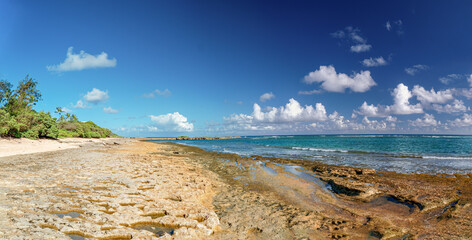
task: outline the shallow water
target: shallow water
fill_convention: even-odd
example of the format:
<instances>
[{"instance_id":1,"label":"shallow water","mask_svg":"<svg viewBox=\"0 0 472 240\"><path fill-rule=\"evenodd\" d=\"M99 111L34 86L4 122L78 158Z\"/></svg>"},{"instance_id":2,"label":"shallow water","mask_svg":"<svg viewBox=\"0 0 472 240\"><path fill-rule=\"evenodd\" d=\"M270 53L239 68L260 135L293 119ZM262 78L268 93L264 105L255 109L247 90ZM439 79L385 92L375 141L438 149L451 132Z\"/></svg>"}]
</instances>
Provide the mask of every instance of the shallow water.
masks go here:
<instances>
[{"instance_id":1,"label":"shallow water","mask_svg":"<svg viewBox=\"0 0 472 240\"><path fill-rule=\"evenodd\" d=\"M78 212L67 212L69 213L58 214L60 213L56 213L54 214L61 218L65 217L66 216L70 216L72 218L77 218L82 214Z\"/></svg>"},{"instance_id":2,"label":"shallow water","mask_svg":"<svg viewBox=\"0 0 472 240\"><path fill-rule=\"evenodd\" d=\"M137 225L134 227L133 228L137 230L145 230L153 233L158 237L164 236L167 232L169 235L173 235L174 233L174 229L156 225L146 225L142 224L144 225Z\"/></svg>"},{"instance_id":3,"label":"shallow water","mask_svg":"<svg viewBox=\"0 0 472 240\"><path fill-rule=\"evenodd\" d=\"M85 239L85 238L79 235L72 234L68 234L67 236L74 240L81 240Z\"/></svg>"},{"instance_id":4,"label":"shallow water","mask_svg":"<svg viewBox=\"0 0 472 240\"><path fill-rule=\"evenodd\" d=\"M248 137L237 139L180 141L172 141L179 143L200 147L209 151L233 153L247 156L258 155L272 157L292 158L318 161L329 164L370 168L408 173L472 173L472 136L436 135L313 135L311 136L270 136Z\"/></svg>"}]
</instances>

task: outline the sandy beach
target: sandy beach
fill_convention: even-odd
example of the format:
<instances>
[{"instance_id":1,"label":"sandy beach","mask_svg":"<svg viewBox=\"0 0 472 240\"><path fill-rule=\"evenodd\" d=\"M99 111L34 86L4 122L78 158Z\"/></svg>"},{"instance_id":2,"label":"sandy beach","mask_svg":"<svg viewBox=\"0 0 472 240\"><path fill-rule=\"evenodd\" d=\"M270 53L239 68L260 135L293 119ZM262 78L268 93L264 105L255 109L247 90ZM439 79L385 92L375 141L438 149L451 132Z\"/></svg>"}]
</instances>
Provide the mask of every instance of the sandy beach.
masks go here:
<instances>
[{"instance_id":1,"label":"sandy beach","mask_svg":"<svg viewBox=\"0 0 472 240\"><path fill-rule=\"evenodd\" d=\"M3 156L0 161L0 238L5 239L200 239L470 239L472 226L472 197L471 175L450 175L404 174L348 167L335 166L306 161L255 156L247 157L230 154L208 152L198 148L169 143L155 143L122 138L89 141L68 140L59 142L51 140L13 142L9 139L0 141ZM2 149L11 149L4 153Z\"/></svg>"}]
</instances>

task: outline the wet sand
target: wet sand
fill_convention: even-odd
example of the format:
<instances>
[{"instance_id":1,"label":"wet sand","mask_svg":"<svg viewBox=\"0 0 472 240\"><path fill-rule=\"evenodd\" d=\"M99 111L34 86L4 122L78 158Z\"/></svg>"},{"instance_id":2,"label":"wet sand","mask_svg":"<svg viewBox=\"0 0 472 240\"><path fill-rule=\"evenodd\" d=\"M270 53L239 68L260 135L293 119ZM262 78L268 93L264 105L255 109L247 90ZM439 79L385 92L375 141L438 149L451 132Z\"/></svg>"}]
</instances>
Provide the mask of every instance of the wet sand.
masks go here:
<instances>
[{"instance_id":1,"label":"wet sand","mask_svg":"<svg viewBox=\"0 0 472 240\"><path fill-rule=\"evenodd\" d=\"M12 239L183 239L472 239L471 175L440 176L421 174L409 175L348 167L332 166L314 162L254 156L244 157L233 154L207 152L198 148L169 143L155 143L124 139L92 144L73 149L0 158L0 238Z\"/></svg>"}]
</instances>

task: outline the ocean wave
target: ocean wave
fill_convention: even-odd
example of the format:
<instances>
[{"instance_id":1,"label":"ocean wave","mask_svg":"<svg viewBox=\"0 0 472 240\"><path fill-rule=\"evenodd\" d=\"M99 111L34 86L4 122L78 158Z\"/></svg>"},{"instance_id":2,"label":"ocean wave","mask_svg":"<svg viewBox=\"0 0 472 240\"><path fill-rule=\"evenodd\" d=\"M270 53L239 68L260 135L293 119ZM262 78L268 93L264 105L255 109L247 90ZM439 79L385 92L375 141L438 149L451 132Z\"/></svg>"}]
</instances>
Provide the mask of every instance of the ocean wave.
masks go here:
<instances>
[{"instance_id":1,"label":"ocean wave","mask_svg":"<svg viewBox=\"0 0 472 240\"><path fill-rule=\"evenodd\" d=\"M455 160L472 160L472 157L467 157L463 156L465 157L459 156L455 157L449 156L422 156L423 159L438 159Z\"/></svg>"},{"instance_id":2,"label":"ocean wave","mask_svg":"<svg viewBox=\"0 0 472 240\"><path fill-rule=\"evenodd\" d=\"M465 136L467 135L461 136L455 136L439 135L434 135L430 136L424 135L426 136L422 136L420 137L427 138L435 138L440 139L444 138L453 139L465 139L472 138L472 136Z\"/></svg>"},{"instance_id":3,"label":"ocean wave","mask_svg":"<svg viewBox=\"0 0 472 240\"><path fill-rule=\"evenodd\" d=\"M291 147L291 149L298 150L307 150L311 151L326 152L339 152L345 153L349 152L346 150L330 149L310 148L312 147Z\"/></svg>"},{"instance_id":4,"label":"ocean wave","mask_svg":"<svg viewBox=\"0 0 472 240\"><path fill-rule=\"evenodd\" d=\"M275 135L273 136L265 136L255 137L251 137L252 140L256 140L269 139L276 139L281 138L281 136L277 136Z\"/></svg>"}]
</instances>

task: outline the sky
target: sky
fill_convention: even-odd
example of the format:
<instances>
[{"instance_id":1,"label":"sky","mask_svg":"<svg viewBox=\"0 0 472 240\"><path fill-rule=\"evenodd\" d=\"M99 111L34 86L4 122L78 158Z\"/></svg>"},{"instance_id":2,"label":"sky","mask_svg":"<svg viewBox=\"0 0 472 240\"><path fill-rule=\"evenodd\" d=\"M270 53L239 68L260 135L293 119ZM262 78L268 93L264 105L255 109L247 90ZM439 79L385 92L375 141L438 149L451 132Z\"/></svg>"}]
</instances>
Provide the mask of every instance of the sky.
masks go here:
<instances>
[{"instance_id":1,"label":"sky","mask_svg":"<svg viewBox=\"0 0 472 240\"><path fill-rule=\"evenodd\" d=\"M16 84L28 74L38 81L43 98L34 109L53 113L56 107L77 115L82 122L90 120L123 136L215 136L232 135L418 133L441 134L472 134L472 18L470 1L226 1L52 1L0 0L0 78Z\"/></svg>"}]
</instances>

